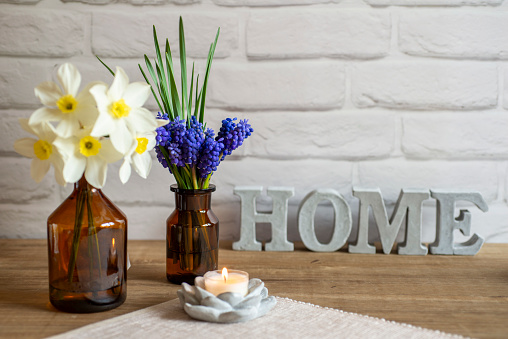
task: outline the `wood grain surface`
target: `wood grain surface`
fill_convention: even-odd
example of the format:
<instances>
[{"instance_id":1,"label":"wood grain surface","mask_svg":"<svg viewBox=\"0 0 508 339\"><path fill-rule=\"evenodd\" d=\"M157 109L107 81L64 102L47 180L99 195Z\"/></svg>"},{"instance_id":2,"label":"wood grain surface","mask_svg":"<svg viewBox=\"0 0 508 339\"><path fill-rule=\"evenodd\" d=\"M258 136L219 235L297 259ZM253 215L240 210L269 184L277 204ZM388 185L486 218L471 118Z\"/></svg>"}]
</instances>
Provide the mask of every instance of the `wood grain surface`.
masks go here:
<instances>
[{"instance_id":1,"label":"wood grain surface","mask_svg":"<svg viewBox=\"0 0 508 339\"><path fill-rule=\"evenodd\" d=\"M485 338L508 338L508 244L486 244L476 256L471 257L426 255L420 256L351 254L343 251L328 253L307 252L300 244L295 252L255 252L231 251L231 242L222 242L219 257L219 266L248 271L250 276L262 279L268 288L270 294L343 310L467 336ZM129 241L129 250L132 266L128 273L128 291L126 303L116 309L100 313L88 314L69 314L58 311L51 306L48 297L46 240L0 239L0 338L42 338L170 300L176 298L176 291L181 287L167 283L165 275L165 241Z\"/></svg>"}]
</instances>

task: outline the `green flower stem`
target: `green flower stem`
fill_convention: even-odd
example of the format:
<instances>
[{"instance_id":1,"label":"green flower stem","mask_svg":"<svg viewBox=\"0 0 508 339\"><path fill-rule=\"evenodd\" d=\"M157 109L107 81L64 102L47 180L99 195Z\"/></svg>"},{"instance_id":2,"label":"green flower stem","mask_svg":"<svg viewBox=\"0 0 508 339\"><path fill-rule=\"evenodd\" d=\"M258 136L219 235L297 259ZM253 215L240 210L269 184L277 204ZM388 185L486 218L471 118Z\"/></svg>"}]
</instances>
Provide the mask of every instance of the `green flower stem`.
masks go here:
<instances>
[{"instance_id":1,"label":"green flower stem","mask_svg":"<svg viewBox=\"0 0 508 339\"><path fill-rule=\"evenodd\" d=\"M74 234L72 243L71 256L69 261L68 272L68 280L72 283L79 247L79 242L82 226L83 217L84 211L84 201L86 198L86 192L80 191L77 196L75 217L74 226Z\"/></svg>"},{"instance_id":2,"label":"green flower stem","mask_svg":"<svg viewBox=\"0 0 508 339\"><path fill-rule=\"evenodd\" d=\"M93 213L91 205L92 195L91 189L88 186L86 190L87 192L87 197L86 201L87 203L88 221L89 235L91 231L95 235L95 239L97 251L98 269L99 273L99 277L102 278L100 254L99 241L96 227L94 222ZM92 269L90 273L91 275L92 273Z\"/></svg>"},{"instance_id":3,"label":"green flower stem","mask_svg":"<svg viewBox=\"0 0 508 339\"><path fill-rule=\"evenodd\" d=\"M193 185L194 189L198 189L199 188L198 184L197 179L196 169L194 165L191 169L192 169L192 177Z\"/></svg>"}]
</instances>

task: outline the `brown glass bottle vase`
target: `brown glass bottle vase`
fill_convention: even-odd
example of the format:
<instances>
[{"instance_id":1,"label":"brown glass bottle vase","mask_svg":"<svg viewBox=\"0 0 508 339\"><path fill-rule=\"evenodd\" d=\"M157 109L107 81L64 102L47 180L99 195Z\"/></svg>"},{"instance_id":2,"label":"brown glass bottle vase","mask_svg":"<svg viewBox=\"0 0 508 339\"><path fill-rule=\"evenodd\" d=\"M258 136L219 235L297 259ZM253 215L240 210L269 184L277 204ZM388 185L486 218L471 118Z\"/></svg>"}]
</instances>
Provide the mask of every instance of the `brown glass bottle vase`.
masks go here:
<instances>
[{"instance_id":1,"label":"brown glass bottle vase","mask_svg":"<svg viewBox=\"0 0 508 339\"><path fill-rule=\"evenodd\" d=\"M167 254L166 271L168 281L178 284L185 282L193 284L195 277L201 276L208 271L218 269L219 221L211 209L211 196L216 187L212 185L207 189L181 189L172 184L171 191L175 193L175 209L167 219Z\"/></svg>"},{"instance_id":2,"label":"brown glass bottle vase","mask_svg":"<svg viewBox=\"0 0 508 339\"><path fill-rule=\"evenodd\" d=\"M118 307L126 300L127 261L127 218L102 192L89 184L84 177L74 184L74 189L70 196L49 216L47 224L48 230L49 288L51 304L59 310L76 313L86 313L103 311Z\"/></svg>"}]
</instances>

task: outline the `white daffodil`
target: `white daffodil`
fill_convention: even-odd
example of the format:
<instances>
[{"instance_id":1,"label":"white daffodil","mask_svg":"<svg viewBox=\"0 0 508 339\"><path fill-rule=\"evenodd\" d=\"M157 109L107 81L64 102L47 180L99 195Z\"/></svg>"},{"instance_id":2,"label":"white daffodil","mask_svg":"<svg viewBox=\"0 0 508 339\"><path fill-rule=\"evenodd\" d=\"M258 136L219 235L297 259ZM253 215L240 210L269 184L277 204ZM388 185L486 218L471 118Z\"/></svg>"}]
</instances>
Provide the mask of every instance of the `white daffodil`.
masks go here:
<instances>
[{"instance_id":1,"label":"white daffodil","mask_svg":"<svg viewBox=\"0 0 508 339\"><path fill-rule=\"evenodd\" d=\"M44 123L34 126L30 126L28 123L28 119L19 119L20 124L24 130L36 136L38 139L30 138L26 138L18 139L14 144L15 151L22 155L33 159L31 163L31 176L37 183L41 182L43 178L49 170L51 163L54 167L54 172L56 180L60 185L65 186L66 182L63 176L63 166L64 164L61 156L57 149L53 147L53 143L57 136L54 127L48 123Z\"/></svg>"},{"instance_id":2,"label":"white daffodil","mask_svg":"<svg viewBox=\"0 0 508 339\"><path fill-rule=\"evenodd\" d=\"M112 143L117 150L123 154L129 151L135 140L136 133L142 133L152 131L158 126L155 117L146 109L141 107L146 101L150 93L150 87L147 83L136 82L129 84L128 77L122 68L117 66L114 81L109 89L103 84L93 86L90 91L96 101L99 112L99 115L92 131L91 135L98 137L109 135Z\"/></svg>"},{"instance_id":3,"label":"white daffodil","mask_svg":"<svg viewBox=\"0 0 508 339\"><path fill-rule=\"evenodd\" d=\"M131 147L124 157L124 161L120 169L119 174L121 182L124 184L129 180L131 173L131 163L135 170L142 178L146 179L150 171L152 164L152 160L149 151L155 147L156 142L155 138L157 134L153 132L137 134L136 138Z\"/></svg>"},{"instance_id":4,"label":"white daffodil","mask_svg":"<svg viewBox=\"0 0 508 339\"><path fill-rule=\"evenodd\" d=\"M76 136L68 138L58 138L54 141L54 145L58 148L62 156L64 162L63 175L67 182L75 182L79 180L84 173L87 181L93 186L100 189L105 185L107 173L107 165L116 161L122 158L122 154L116 151L109 139L105 139L93 137L90 133L91 129L83 129L76 133Z\"/></svg>"},{"instance_id":5,"label":"white daffodil","mask_svg":"<svg viewBox=\"0 0 508 339\"><path fill-rule=\"evenodd\" d=\"M46 82L42 83L35 88L35 94L46 107L41 108L34 112L29 120L29 124L33 126L40 123L52 121L59 122L56 128L56 133L60 136L65 138L70 136L84 126L91 126L94 122L98 114L93 98L88 90L101 82L95 82L88 84L78 95L78 91L81 81L81 76L76 67L69 63L66 63L59 67L57 75L61 88L55 82Z\"/></svg>"}]
</instances>

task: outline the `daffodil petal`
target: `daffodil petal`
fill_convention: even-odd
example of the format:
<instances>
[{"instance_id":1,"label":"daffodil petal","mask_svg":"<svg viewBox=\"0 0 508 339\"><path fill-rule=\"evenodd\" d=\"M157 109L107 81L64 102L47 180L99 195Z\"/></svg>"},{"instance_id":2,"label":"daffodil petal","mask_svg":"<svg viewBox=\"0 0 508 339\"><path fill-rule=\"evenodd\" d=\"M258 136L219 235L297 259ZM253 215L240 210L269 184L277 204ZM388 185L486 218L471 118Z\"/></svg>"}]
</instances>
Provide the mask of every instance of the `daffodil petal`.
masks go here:
<instances>
[{"instance_id":1,"label":"daffodil petal","mask_svg":"<svg viewBox=\"0 0 508 339\"><path fill-rule=\"evenodd\" d=\"M32 126L32 128L36 135L40 137L40 139L46 140L47 141L51 143L55 140L57 136L56 131L54 127L51 123L47 122L43 123Z\"/></svg>"},{"instance_id":2,"label":"daffodil petal","mask_svg":"<svg viewBox=\"0 0 508 339\"><path fill-rule=\"evenodd\" d=\"M52 159L51 158L54 169L54 175L56 180L58 184L62 186L66 186L67 183L64 178L63 174L63 170L64 164L61 158L59 156Z\"/></svg>"},{"instance_id":3,"label":"daffodil petal","mask_svg":"<svg viewBox=\"0 0 508 339\"><path fill-rule=\"evenodd\" d=\"M156 129L158 125L156 120L154 116L147 109L143 108L136 108L132 109L127 120L127 123L129 127L133 132L137 132L142 133L152 131Z\"/></svg>"},{"instance_id":4,"label":"daffodil petal","mask_svg":"<svg viewBox=\"0 0 508 339\"><path fill-rule=\"evenodd\" d=\"M109 106L109 102L107 94L107 87L104 83L100 83L91 87L89 91L91 95L92 95L96 102L98 107L103 107L107 108Z\"/></svg>"},{"instance_id":5,"label":"daffodil petal","mask_svg":"<svg viewBox=\"0 0 508 339\"><path fill-rule=\"evenodd\" d=\"M99 154L107 163L111 163L115 162L119 160L123 157L123 154L119 152L118 151L113 145L111 140L107 139L101 142L102 146Z\"/></svg>"},{"instance_id":6,"label":"daffodil petal","mask_svg":"<svg viewBox=\"0 0 508 339\"><path fill-rule=\"evenodd\" d=\"M43 105L50 106L56 106L56 103L60 98L63 95L60 89L56 83L47 81L49 82L44 82L38 85L34 90L36 97L40 100Z\"/></svg>"},{"instance_id":7,"label":"daffodil petal","mask_svg":"<svg viewBox=\"0 0 508 339\"><path fill-rule=\"evenodd\" d=\"M140 107L144 105L150 94L150 85L143 83L139 82L135 82L128 85L123 94L124 99L126 104L132 108L136 107Z\"/></svg>"},{"instance_id":8,"label":"daffodil petal","mask_svg":"<svg viewBox=\"0 0 508 339\"><path fill-rule=\"evenodd\" d=\"M100 157L96 156L92 156L87 159L87 163L86 167L85 176L86 180L93 186L99 189L104 187L106 179L107 173L107 163Z\"/></svg>"},{"instance_id":9,"label":"daffodil petal","mask_svg":"<svg viewBox=\"0 0 508 339\"><path fill-rule=\"evenodd\" d=\"M25 118L19 118L18 121L23 130L31 134L34 134L34 132L32 128L30 127L28 123L29 119Z\"/></svg>"},{"instance_id":10,"label":"daffodil petal","mask_svg":"<svg viewBox=\"0 0 508 339\"><path fill-rule=\"evenodd\" d=\"M136 154L132 157L133 165L135 170L142 178L146 179L151 169L152 163L152 159L149 153L150 152L145 152L141 154Z\"/></svg>"},{"instance_id":11,"label":"daffodil petal","mask_svg":"<svg viewBox=\"0 0 508 339\"><path fill-rule=\"evenodd\" d=\"M110 133L110 139L115 149L124 155L128 151L135 139L132 133L130 132L125 123L117 123L117 127L113 133Z\"/></svg>"},{"instance_id":12,"label":"daffodil petal","mask_svg":"<svg viewBox=\"0 0 508 339\"><path fill-rule=\"evenodd\" d=\"M76 152L76 143L78 142L78 138L68 138L66 139L58 137L58 139L57 137L53 143L53 144L57 149L58 151L62 156L65 162L67 158L72 157L74 157Z\"/></svg>"},{"instance_id":13,"label":"daffodil petal","mask_svg":"<svg viewBox=\"0 0 508 339\"><path fill-rule=\"evenodd\" d=\"M53 121L59 121L63 118L63 114L60 110L56 109L52 109L44 107L37 109L30 117L28 123L31 126L48 122Z\"/></svg>"},{"instance_id":14,"label":"daffodil petal","mask_svg":"<svg viewBox=\"0 0 508 339\"><path fill-rule=\"evenodd\" d=\"M79 102L93 100L93 98L90 92L91 88L97 85L101 85L105 88L107 89L107 85L103 82L99 81L94 81L89 83L80 91L80 93L76 96L76 100ZM103 91L106 92L106 91L107 90Z\"/></svg>"},{"instance_id":15,"label":"daffodil petal","mask_svg":"<svg viewBox=\"0 0 508 339\"><path fill-rule=\"evenodd\" d=\"M65 163L63 169L63 177L66 182L74 183L78 181L82 177L84 172L87 165L87 160L83 157L70 156L64 160Z\"/></svg>"},{"instance_id":16,"label":"daffodil petal","mask_svg":"<svg viewBox=\"0 0 508 339\"><path fill-rule=\"evenodd\" d=\"M84 103L80 103L76 109L74 113L79 121L85 129L87 127L92 128L95 123L98 117L99 113L94 103L88 102Z\"/></svg>"},{"instance_id":17,"label":"daffodil petal","mask_svg":"<svg viewBox=\"0 0 508 339\"><path fill-rule=\"evenodd\" d=\"M160 127L164 126L168 124L170 120L168 119L156 119L157 125L157 127Z\"/></svg>"},{"instance_id":18,"label":"daffodil petal","mask_svg":"<svg viewBox=\"0 0 508 339\"><path fill-rule=\"evenodd\" d=\"M119 172L119 176L122 183L125 184L129 179L131 175L131 168L129 159L126 158L120 168Z\"/></svg>"},{"instance_id":19,"label":"daffodil petal","mask_svg":"<svg viewBox=\"0 0 508 339\"><path fill-rule=\"evenodd\" d=\"M14 150L18 153L26 157L33 158L35 157L34 150L34 145L37 140L36 140L32 138L23 138L15 141L14 146Z\"/></svg>"},{"instance_id":20,"label":"daffodil petal","mask_svg":"<svg viewBox=\"0 0 508 339\"><path fill-rule=\"evenodd\" d=\"M117 126L118 125L114 123L113 117L106 113L99 112L99 114L91 132L91 136L98 137L110 135L116 133Z\"/></svg>"},{"instance_id":21,"label":"daffodil petal","mask_svg":"<svg viewBox=\"0 0 508 339\"><path fill-rule=\"evenodd\" d=\"M70 94L76 98L78 92L79 86L81 82L81 76L79 72L75 66L69 63L65 63L58 68L57 77L61 84L66 94Z\"/></svg>"},{"instance_id":22,"label":"daffodil petal","mask_svg":"<svg viewBox=\"0 0 508 339\"><path fill-rule=\"evenodd\" d=\"M151 150L155 147L156 143L156 138L155 140L156 134L154 131L153 135L147 136L148 142L147 147L147 151Z\"/></svg>"},{"instance_id":23,"label":"daffodil petal","mask_svg":"<svg viewBox=\"0 0 508 339\"><path fill-rule=\"evenodd\" d=\"M75 132L79 130L80 128L80 123L76 116L73 114L65 118L60 121L56 128L56 133L60 136L64 138L67 138L73 136Z\"/></svg>"},{"instance_id":24,"label":"daffodil petal","mask_svg":"<svg viewBox=\"0 0 508 339\"><path fill-rule=\"evenodd\" d=\"M109 99L113 102L115 102L123 98L123 94L129 83L129 79L127 75L124 70L120 67L117 67L116 70L115 77L111 86L109 89L108 94Z\"/></svg>"},{"instance_id":25,"label":"daffodil petal","mask_svg":"<svg viewBox=\"0 0 508 339\"><path fill-rule=\"evenodd\" d=\"M37 158L34 158L31 163L31 175L34 180L38 183L41 182L44 177L48 171L50 167L50 162L47 160L41 160Z\"/></svg>"}]
</instances>

